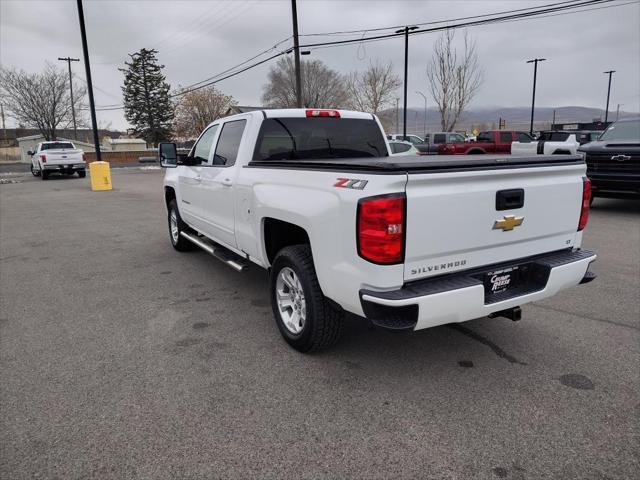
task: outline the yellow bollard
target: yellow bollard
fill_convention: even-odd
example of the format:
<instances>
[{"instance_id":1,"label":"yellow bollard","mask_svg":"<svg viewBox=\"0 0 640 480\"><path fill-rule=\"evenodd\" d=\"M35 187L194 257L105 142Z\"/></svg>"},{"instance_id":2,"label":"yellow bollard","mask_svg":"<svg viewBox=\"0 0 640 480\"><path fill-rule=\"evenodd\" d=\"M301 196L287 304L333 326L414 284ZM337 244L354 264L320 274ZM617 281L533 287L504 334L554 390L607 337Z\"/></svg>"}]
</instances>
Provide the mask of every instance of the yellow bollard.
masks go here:
<instances>
[{"instance_id":1,"label":"yellow bollard","mask_svg":"<svg viewBox=\"0 0 640 480\"><path fill-rule=\"evenodd\" d=\"M89 164L89 169L92 191L103 191L112 189L110 170L110 166L109 162L101 161L96 161Z\"/></svg>"}]
</instances>

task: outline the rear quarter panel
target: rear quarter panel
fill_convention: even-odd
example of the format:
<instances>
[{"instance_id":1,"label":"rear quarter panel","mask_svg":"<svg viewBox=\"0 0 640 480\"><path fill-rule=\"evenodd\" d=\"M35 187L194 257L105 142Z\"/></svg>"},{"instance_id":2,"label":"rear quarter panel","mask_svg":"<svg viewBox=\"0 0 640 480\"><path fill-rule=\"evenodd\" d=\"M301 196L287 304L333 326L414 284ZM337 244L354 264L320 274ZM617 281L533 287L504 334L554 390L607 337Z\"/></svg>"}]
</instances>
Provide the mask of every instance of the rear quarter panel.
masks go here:
<instances>
[{"instance_id":1,"label":"rear quarter panel","mask_svg":"<svg viewBox=\"0 0 640 480\"><path fill-rule=\"evenodd\" d=\"M237 188L237 238L239 247L256 261L266 267L270 265L265 248L263 231L266 218L273 218L300 226L308 233L317 275L323 293L349 311L362 315L359 299L359 289L369 287L380 289L397 289L403 284L403 264L383 266L373 264L358 256L356 238L356 220L358 199L382 194L404 192L406 184L406 174L379 175L295 169L244 167L238 179ZM367 184L363 190L334 187L339 178L366 180Z\"/></svg>"}]
</instances>

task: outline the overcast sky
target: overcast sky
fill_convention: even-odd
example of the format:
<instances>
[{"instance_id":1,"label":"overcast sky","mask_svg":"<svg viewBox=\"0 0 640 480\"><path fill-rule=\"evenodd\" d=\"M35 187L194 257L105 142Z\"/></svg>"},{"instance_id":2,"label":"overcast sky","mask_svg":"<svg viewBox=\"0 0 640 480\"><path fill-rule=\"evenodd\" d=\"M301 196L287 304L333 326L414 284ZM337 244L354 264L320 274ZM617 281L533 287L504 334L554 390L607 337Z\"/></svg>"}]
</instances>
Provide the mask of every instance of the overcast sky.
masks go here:
<instances>
[{"instance_id":1,"label":"overcast sky","mask_svg":"<svg viewBox=\"0 0 640 480\"><path fill-rule=\"evenodd\" d=\"M485 82L471 107L530 105L533 66L524 62L533 57L547 57L547 61L539 65L537 105L554 107L574 105L605 108L607 77L602 71L615 69L611 98L611 110L622 104L621 110L640 112L640 1L616 0L617 7L515 22L474 27L468 30L477 42L479 59L484 71ZM290 0L254 0L200 1L85 0L85 15L97 105L121 104L122 74L117 70L132 52L144 47L157 49L168 80L175 87L200 81L245 60L291 35ZM299 31L304 34L413 24L554 3L559 0L533 1L482 0L446 1L298 0ZM48 61L58 63L58 56L83 58L75 1L0 0L0 64L36 72ZM308 58L319 59L340 72L366 68L370 60L392 61L397 72L402 74L404 42L400 37L385 41L314 50ZM409 106L422 107L424 101L414 91L427 91L425 71L437 33L410 37ZM259 105L264 81L269 67L268 63L216 85L243 105ZM113 128L126 128L122 111L98 112L100 124L111 122ZM349 37L302 37L301 44ZM80 81L85 79L83 63L74 63L73 69Z\"/></svg>"}]
</instances>

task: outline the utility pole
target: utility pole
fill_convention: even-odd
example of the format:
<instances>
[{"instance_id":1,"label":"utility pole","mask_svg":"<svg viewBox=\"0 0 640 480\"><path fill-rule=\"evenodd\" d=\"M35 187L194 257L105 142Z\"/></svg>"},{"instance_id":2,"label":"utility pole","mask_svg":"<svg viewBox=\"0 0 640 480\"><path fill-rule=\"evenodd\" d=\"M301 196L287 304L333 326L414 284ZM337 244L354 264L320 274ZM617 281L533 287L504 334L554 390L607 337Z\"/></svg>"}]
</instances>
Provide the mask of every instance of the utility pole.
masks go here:
<instances>
[{"instance_id":1,"label":"utility pole","mask_svg":"<svg viewBox=\"0 0 640 480\"><path fill-rule=\"evenodd\" d=\"M87 41L83 9L82 0L77 0L77 5L83 50L83 55L85 66L86 77L92 124L95 150L96 152L96 160L101 162L101 156L96 115L90 67Z\"/></svg>"},{"instance_id":2,"label":"utility pole","mask_svg":"<svg viewBox=\"0 0 640 480\"><path fill-rule=\"evenodd\" d=\"M530 133L533 137L534 108L535 104L536 84L537 74L537 66L538 62L541 62L547 60L544 58L534 58L536 59L529 60L525 63L534 63L533 91L532 100L531 114L530 127Z\"/></svg>"},{"instance_id":3,"label":"utility pole","mask_svg":"<svg viewBox=\"0 0 640 480\"><path fill-rule=\"evenodd\" d=\"M426 140L427 130L427 98L422 92L418 91L414 92L422 96L424 100L424 137Z\"/></svg>"},{"instance_id":4,"label":"utility pole","mask_svg":"<svg viewBox=\"0 0 640 480\"><path fill-rule=\"evenodd\" d=\"M605 115L605 124L607 123L608 119L609 106L610 94L611 88L612 74L616 72L615 70L611 70L609 71L602 72L609 75L607 97Z\"/></svg>"},{"instance_id":5,"label":"utility pole","mask_svg":"<svg viewBox=\"0 0 640 480\"><path fill-rule=\"evenodd\" d=\"M6 145L8 145L7 134L5 124L5 117L4 113L3 104L0 104L0 113L2 120L2 124L4 143Z\"/></svg>"},{"instance_id":6,"label":"utility pole","mask_svg":"<svg viewBox=\"0 0 640 480\"><path fill-rule=\"evenodd\" d=\"M399 98L396 98L396 132L399 132Z\"/></svg>"},{"instance_id":7,"label":"utility pole","mask_svg":"<svg viewBox=\"0 0 640 480\"><path fill-rule=\"evenodd\" d=\"M404 68L404 93L403 116L403 139L406 140L407 113L407 99L408 77L408 43L409 31L414 30L418 28L417 26L405 26L404 28L396 31L395 34L404 33L405 43Z\"/></svg>"},{"instance_id":8,"label":"utility pole","mask_svg":"<svg viewBox=\"0 0 640 480\"><path fill-rule=\"evenodd\" d=\"M58 58L59 61L66 61L68 64L69 78L70 86L71 108L73 121L74 135L74 140L77 140L77 129L75 111L72 80L71 62L79 62L80 60L76 58L66 57L63 58L59 57Z\"/></svg>"},{"instance_id":9,"label":"utility pole","mask_svg":"<svg viewBox=\"0 0 640 480\"><path fill-rule=\"evenodd\" d=\"M552 129L554 129L554 125L556 124L556 109L554 109L553 112L553 118L552 125Z\"/></svg>"},{"instance_id":10,"label":"utility pole","mask_svg":"<svg viewBox=\"0 0 640 480\"><path fill-rule=\"evenodd\" d=\"M302 108L302 97L300 53L298 31L297 11L296 0L291 0L292 8L293 36L295 63L296 89L296 100L298 108Z\"/></svg>"}]
</instances>

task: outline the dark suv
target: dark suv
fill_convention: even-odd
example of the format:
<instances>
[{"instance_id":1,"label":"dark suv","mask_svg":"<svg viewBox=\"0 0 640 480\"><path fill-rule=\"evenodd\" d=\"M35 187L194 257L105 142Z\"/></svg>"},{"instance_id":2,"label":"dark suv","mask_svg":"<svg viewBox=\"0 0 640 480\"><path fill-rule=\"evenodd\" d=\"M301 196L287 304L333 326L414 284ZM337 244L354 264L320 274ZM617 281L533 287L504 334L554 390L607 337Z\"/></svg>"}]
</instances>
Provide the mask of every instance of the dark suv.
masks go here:
<instances>
[{"instance_id":1,"label":"dark suv","mask_svg":"<svg viewBox=\"0 0 640 480\"><path fill-rule=\"evenodd\" d=\"M608 127L597 140L581 146L578 151L585 153L587 166L587 174L592 183L592 200L595 196L613 198L640 197L640 118L617 121Z\"/></svg>"}]
</instances>

